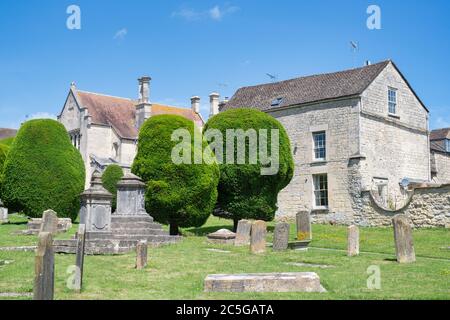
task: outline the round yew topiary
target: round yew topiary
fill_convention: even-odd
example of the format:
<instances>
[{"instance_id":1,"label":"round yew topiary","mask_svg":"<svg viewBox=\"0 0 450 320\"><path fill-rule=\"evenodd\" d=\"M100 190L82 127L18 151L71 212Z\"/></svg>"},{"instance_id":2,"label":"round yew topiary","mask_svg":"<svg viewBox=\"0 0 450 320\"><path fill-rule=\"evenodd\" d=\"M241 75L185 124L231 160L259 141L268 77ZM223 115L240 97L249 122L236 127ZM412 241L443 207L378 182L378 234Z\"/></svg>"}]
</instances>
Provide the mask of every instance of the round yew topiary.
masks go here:
<instances>
[{"instance_id":1,"label":"round yew topiary","mask_svg":"<svg viewBox=\"0 0 450 320\"><path fill-rule=\"evenodd\" d=\"M117 184L121 179L124 175L123 168L118 165L113 164L108 166L105 170L102 175L102 181L103 187L107 190L113 195L113 199L112 206L113 212L115 211L117 203Z\"/></svg>"},{"instance_id":2,"label":"round yew topiary","mask_svg":"<svg viewBox=\"0 0 450 320\"><path fill-rule=\"evenodd\" d=\"M268 221L273 220L277 207L277 197L279 192L288 185L293 176L294 165L289 138L283 126L274 118L258 110L242 108L244 109L234 109L220 113L209 119L204 129L205 134L209 129L216 129L222 133L224 146L222 157L223 161L220 165L220 175L218 205L222 210L217 210L215 214L227 218L233 217L235 228L239 219L258 219ZM270 166L261 164L261 159L258 153L257 164L251 164L249 160L249 139L245 140L245 164L226 163L227 129L242 129L244 133L253 128L257 133L258 142L260 138L259 129L268 129L267 148L270 157L271 143L271 129L278 129L279 135L279 167L275 174L262 175L261 168ZM237 140L235 140L234 147L231 151L237 160ZM217 156L220 151L213 149Z\"/></svg>"},{"instance_id":3,"label":"round yew topiary","mask_svg":"<svg viewBox=\"0 0 450 320\"><path fill-rule=\"evenodd\" d=\"M43 212L48 209L52 209L61 217L68 217L75 219L78 213L80 205L80 194L84 191L85 175L85 170L82 158L78 151L71 143L67 132L63 125L53 119L39 119L25 122L21 127L13 143L5 161L2 194L2 200L11 211L22 212L31 217L41 217Z\"/></svg>"},{"instance_id":4,"label":"round yew topiary","mask_svg":"<svg viewBox=\"0 0 450 320\"><path fill-rule=\"evenodd\" d=\"M178 227L198 227L204 224L213 210L217 199L217 186L219 178L219 169L214 160L214 156L209 149L206 141L200 139L199 145L194 145L194 130L198 135L202 135L191 120L176 115L160 115L149 118L140 130L137 155L132 166L132 172L140 177L147 183L146 202L146 210L160 223L170 224L170 231L171 235L178 234ZM195 150L201 153L204 149L212 163L201 160L199 164L174 162L172 158L172 152L176 146L180 147L182 145L191 149L185 154L193 160ZM181 145L179 139L172 141L171 137L176 129L182 129L189 134L189 138Z\"/></svg>"}]
</instances>

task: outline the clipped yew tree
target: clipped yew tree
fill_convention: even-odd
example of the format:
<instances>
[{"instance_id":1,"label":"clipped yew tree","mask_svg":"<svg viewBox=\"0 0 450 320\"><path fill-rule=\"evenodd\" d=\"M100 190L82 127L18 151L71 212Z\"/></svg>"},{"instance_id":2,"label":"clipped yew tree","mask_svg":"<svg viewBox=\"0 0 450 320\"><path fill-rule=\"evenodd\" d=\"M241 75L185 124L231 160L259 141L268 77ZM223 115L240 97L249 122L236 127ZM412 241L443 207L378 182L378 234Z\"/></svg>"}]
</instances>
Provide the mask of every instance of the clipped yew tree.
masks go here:
<instances>
[{"instance_id":1,"label":"clipped yew tree","mask_svg":"<svg viewBox=\"0 0 450 320\"><path fill-rule=\"evenodd\" d=\"M140 177L146 182L147 186L145 201L146 209L158 222L170 225L170 235L179 234L179 227L198 227L204 224L214 209L217 199L217 188L219 177L219 169L212 153L209 149L206 141L201 139L201 134L192 121L178 115L157 115L146 120L139 133L138 151L132 166L132 172ZM180 139L176 134L173 140L172 135L181 129L190 136L185 139ZM204 152L208 156L195 162L195 154L200 155ZM200 138L200 143L194 144L194 131ZM172 157L173 152L177 158L185 157L186 161L181 162Z\"/></svg>"},{"instance_id":2,"label":"clipped yew tree","mask_svg":"<svg viewBox=\"0 0 450 320\"><path fill-rule=\"evenodd\" d=\"M283 126L274 118L260 111L253 109L241 108L243 109L233 109L220 113L209 119L204 128L204 133L208 134L212 128L221 132L223 141L223 148L212 147L217 138L208 138L211 147L220 163L220 179L218 189L218 207L222 210L216 210L215 215L233 220L235 230L240 219L255 219L269 221L274 219L277 208L277 197L279 192L288 185L293 176L294 165L289 138ZM244 134L248 134L252 128L257 135L257 153L252 155L249 153L250 139L245 137L240 143L234 135L228 137L235 142L227 141L227 132L228 128L237 133L240 128ZM263 170L271 167L267 159L273 156L271 152L272 144L272 129L278 129L278 143L279 147L278 158L278 170ZM258 152L261 142L260 129L267 129L267 143L261 143L268 148L267 157L262 157L263 153ZM237 162L239 147L246 146L240 152L245 155L245 161ZM234 161L227 160L227 153L233 155Z\"/></svg>"},{"instance_id":3,"label":"clipped yew tree","mask_svg":"<svg viewBox=\"0 0 450 320\"><path fill-rule=\"evenodd\" d=\"M1 195L2 185L3 177L3 173L4 163L6 159L6 157L10 149L8 145L2 144L0 141L0 199L2 198Z\"/></svg>"},{"instance_id":4,"label":"clipped yew tree","mask_svg":"<svg viewBox=\"0 0 450 320\"><path fill-rule=\"evenodd\" d=\"M80 195L84 190L85 176L84 164L79 152L71 143L67 132L63 125L52 119L39 119L25 122L21 127L7 156L4 166L2 193L2 200L11 211L22 212L31 217L41 217L45 210L52 209L61 217L76 218L80 207Z\"/></svg>"},{"instance_id":5,"label":"clipped yew tree","mask_svg":"<svg viewBox=\"0 0 450 320\"><path fill-rule=\"evenodd\" d=\"M113 200L112 207L113 211L115 211L117 204L117 184L121 179L124 175L123 169L118 165L114 164L108 166L105 170L102 175L102 183L104 188L110 192L113 196Z\"/></svg>"}]
</instances>

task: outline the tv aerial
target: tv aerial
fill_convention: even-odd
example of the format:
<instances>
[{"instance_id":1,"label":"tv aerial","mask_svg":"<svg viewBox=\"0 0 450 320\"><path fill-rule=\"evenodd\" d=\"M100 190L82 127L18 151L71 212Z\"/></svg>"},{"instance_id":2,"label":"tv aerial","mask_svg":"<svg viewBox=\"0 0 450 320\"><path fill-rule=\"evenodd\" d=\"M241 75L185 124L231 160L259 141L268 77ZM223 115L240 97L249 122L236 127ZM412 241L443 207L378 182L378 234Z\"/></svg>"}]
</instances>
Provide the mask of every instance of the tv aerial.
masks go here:
<instances>
[{"instance_id":1,"label":"tv aerial","mask_svg":"<svg viewBox=\"0 0 450 320\"><path fill-rule=\"evenodd\" d=\"M274 82L279 78L277 77L279 76L268 73L266 73L266 74L270 79L273 83Z\"/></svg>"},{"instance_id":2,"label":"tv aerial","mask_svg":"<svg viewBox=\"0 0 450 320\"><path fill-rule=\"evenodd\" d=\"M357 53L358 53L360 48L359 43L358 41L350 41L351 49L353 53L353 64L356 68L356 63Z\"/></svg>"}]
</instances>

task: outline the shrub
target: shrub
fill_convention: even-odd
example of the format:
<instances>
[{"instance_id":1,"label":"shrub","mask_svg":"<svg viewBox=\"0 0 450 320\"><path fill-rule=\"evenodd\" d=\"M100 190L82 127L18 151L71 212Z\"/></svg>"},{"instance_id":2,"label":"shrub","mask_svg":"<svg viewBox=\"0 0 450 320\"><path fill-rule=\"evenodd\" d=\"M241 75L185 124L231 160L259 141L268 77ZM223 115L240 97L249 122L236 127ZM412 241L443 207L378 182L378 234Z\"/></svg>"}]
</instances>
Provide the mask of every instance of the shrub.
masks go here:
<instances>
[{"instance_id":1,"label":"shrub","mask_svg":"<svg viewBox=\"0 0 450 320\"><path fill-rule=\"evenodd\" d=\"M103 173L102 177L102 181L103 187L107 190L113 195L113 199L112 206L113 212L115 211L117 203L117 183L120 181L124 174L123 170L119 165L111 164L113 165L109 165Z\"/></svg>"},{"instance_id":2,"label":"shrub","mask_svg":"<svg viewBox=\"0 0 450 320\"><path fill-rule=\"evenodd\" d=\"M239 219L258 219L268 221L273 220L277 207L277 197L279 192L288 185L293 175L294 167L289 138L283 126L274 118L255 109L235 109L223 112L209 119L204 129L219 129L223 136L223 146L227 144L226 129L241 129L245 131L253 128L257 133L261 129L268 129L268 150L271 150L270 129L279 129L279 169L277 173L272 175L261 175L262 164L258 155L257 164L249 164L248 139L246 141L245 164L227 164L225 160L226 147L223 148L223 164L220 164L220 179L218 189L218 206L223 210L217 210L215 214L227 218L233 217L235 228ZM237 146L235 142L233 151L236 159ZM222 151L213 150L217 153Z\"/></svg>"},{"instance_id":3,"label":"shrub","mask_svg":"<svg viewBox=\"0 0 450 320\"><path fill-rule=\"evenodd\" d=\"M5 160L10 148L6 145L0 143L0 199L2 198L1 194L2 186L3 172L4 164Z\"/></svg>"},{"instance_id":4,"label":"shrub","mask_svg":"<svg viewBox=\"0 0 450 320\"><path fill-rule=\"evenodd\" d=\"M2 195L5 205L13 211L22 212L32 217L41 217L44 210L52 209L61 217L68 217L75 219L79 211L80 201L79 197L84 188L85 176L84 164L80 154L72 145L64 126L55 120L44 119L26 121L21 127L8 154L5 162Z\"/></svg>"},{"instance_id":5,"label":"shrub","mask_svg":"<svg viewBox=\"0 0 450 320\"><path fill-rule=\"evenodd\" d=\"M194 145L194 130L200 135L200 133L194 126L193 122L183 117L174 115L159 115L150 118L144 124L139 133L138 152L132 167L132 172L140 177L147 183L146 202L146 209L158 222L170 224L170 234L178 234L178 227L198 227L204 224L214 208L217 198L217 187L219 176L219 170L216 163L208 164L203 161L199 164L175 164L171 157L172 149L180 143L171 140L172 133L177 129L186 129L192 137L185 146L191 146L191 156L196 148L201 148ZM204 140L201 147L206 149L212 159L214 157Z\"/></svg>"}]
</instances>

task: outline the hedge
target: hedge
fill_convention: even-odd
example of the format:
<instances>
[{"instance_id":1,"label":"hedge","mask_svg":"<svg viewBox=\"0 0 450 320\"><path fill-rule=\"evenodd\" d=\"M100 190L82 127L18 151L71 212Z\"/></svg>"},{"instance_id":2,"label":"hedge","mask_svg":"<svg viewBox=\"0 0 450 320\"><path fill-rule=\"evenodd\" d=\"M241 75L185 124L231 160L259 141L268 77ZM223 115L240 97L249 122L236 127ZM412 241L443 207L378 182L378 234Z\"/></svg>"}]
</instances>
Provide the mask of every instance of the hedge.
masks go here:
<instances>
[{"instance_id":1,"label":"hedge","mask_svg":"<svg viewBox=\"0 0 450 320\"><path fill-rule=\"evenodd\" d=\"M25 122L21 127L13 143L5 161L2 194L2 200L11 211L22 212L31 217L41 217L43 212L48 209L56 211L59 217L65 217L76 218L80 207L80 194L84 191L85 175L85 170L82 158L77 149L71 144L69 136L64 126L55 120L47 119L38 119Z\"/></svg>"}]
</instances>

